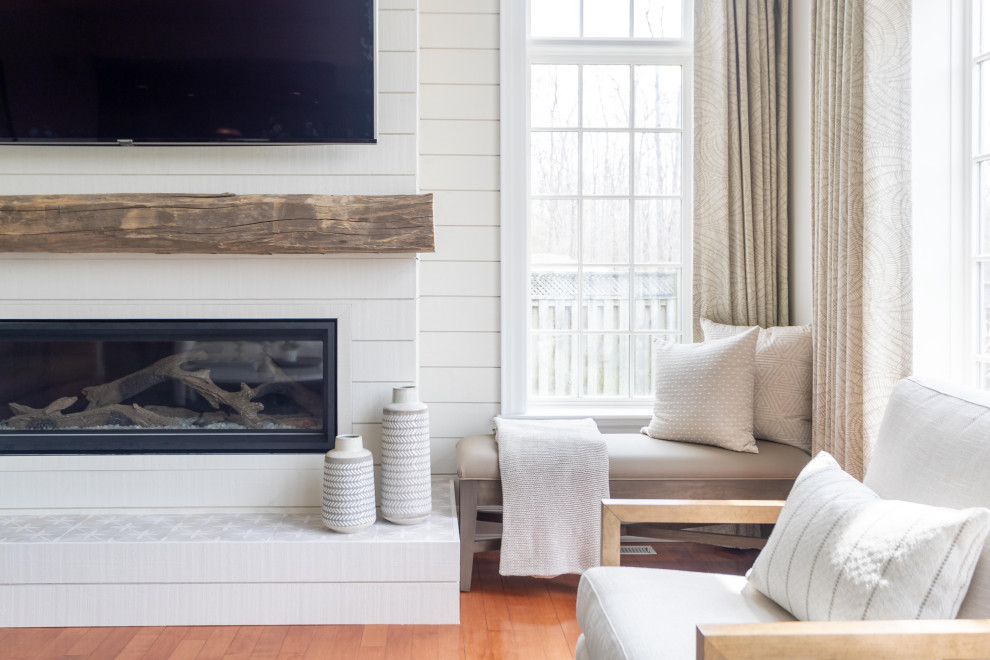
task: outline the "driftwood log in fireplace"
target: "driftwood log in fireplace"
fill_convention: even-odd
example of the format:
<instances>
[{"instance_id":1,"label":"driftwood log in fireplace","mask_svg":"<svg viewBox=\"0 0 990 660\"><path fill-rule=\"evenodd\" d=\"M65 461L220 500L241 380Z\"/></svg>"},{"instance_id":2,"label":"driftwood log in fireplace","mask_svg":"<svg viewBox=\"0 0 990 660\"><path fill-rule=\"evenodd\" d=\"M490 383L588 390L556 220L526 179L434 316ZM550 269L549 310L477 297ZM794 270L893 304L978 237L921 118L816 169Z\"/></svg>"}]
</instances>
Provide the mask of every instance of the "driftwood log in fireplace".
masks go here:
<instances>
[{"instance_id":1,"label":"driftwood log in fireplace","mask_svg":"<svg viewBox=\"0 0 990 660\"><path fill-rule=\"evenodd\" d=\"M79 397L62 397L40 409L16 403L8 404L14 415L5 421L7 428L23 430L85 428L104 426L136 426L150 428L171 428L192 421L198 424L231 423L254 429L263 427L318 428L323 416L321 397L293 380L266 354L262 359L262 367L272 379L253 387L241 382L239 391L230 391L215 385L209 368L185 369L184 365L204 362L210 357L206 351L191 351L165 357L142 369L107 383L83 388L81 393L87 402L86 409L75 412L65 412L79 401ZM215 411L204 413L181 407L127 405L127 400L164 381L174 381L198 393ZM292 399L303 412L298 414L263 414L264 404L257 400L274 392Z\"/></svg>"}]
</instances>

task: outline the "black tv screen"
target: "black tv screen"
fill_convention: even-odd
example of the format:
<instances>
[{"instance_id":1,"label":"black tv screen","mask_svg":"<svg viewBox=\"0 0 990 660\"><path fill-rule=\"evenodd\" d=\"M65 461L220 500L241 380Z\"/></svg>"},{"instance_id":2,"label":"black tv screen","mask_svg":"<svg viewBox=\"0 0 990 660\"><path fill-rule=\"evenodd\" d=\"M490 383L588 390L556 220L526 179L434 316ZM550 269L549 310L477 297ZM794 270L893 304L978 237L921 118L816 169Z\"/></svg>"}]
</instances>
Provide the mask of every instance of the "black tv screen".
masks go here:
<instances>
[{"instance_id":1,"label":"black tv screen","mask_svg":"<svg viewBox=\"0 0 990 660\"><path fill-rule=\"evenodd\" d=\"M374 0L0 0L0 142L33 143L308 143L375 142L375 49Z\"/></svg>"}]
</instances>

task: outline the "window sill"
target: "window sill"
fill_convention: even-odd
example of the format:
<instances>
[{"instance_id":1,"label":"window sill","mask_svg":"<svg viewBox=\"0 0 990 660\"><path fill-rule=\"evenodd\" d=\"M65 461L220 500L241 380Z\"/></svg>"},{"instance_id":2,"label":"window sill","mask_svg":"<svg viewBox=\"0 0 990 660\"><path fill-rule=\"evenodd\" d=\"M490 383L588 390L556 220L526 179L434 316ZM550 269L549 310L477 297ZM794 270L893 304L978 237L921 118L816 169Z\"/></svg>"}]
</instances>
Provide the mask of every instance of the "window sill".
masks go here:
<instances>
[{"instance_id":1,"label":"window sill","mask_svg":"<svg viewBox=\"0 0 990 660\"><path fill-rule=\"evenodd\" d=\"M652 416L652 410L648 408L562 407L539 407L530 409L526 413L502 416L510 419L533 420L568 419L578 419L592 417L602 433L639 433L641 428L648 425Z\"/></svg>"}]
</instances>

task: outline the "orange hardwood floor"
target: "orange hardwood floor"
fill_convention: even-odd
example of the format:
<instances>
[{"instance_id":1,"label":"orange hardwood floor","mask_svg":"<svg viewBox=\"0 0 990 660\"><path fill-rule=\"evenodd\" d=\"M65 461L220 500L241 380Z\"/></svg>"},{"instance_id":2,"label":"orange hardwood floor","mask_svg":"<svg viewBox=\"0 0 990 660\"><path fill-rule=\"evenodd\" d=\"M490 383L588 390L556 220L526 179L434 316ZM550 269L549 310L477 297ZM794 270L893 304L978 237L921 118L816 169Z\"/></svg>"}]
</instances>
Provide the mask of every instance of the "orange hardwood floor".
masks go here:
<instances>
[{"instance_id":1,"label":"orange hardwood floor","mask_svg":"<svg viewBox=\"0 0 990 660\"><path fill-rule=\"evenodd\" d=\"M574 617L578 576L562 576L551 580L499 576L497 552L478 554L471 593L461 594L461 624L444 626L406 626L396 625L65 628L0 629L0 659L78 658L287 659L331 658L362 659L486 659L551 660L572 658L580 630ZM757 551L731 550L685 543L656 543L657 557L623 557L623 565L630 565L742 574L753 564Z\"/></svg>"}]
</instances>

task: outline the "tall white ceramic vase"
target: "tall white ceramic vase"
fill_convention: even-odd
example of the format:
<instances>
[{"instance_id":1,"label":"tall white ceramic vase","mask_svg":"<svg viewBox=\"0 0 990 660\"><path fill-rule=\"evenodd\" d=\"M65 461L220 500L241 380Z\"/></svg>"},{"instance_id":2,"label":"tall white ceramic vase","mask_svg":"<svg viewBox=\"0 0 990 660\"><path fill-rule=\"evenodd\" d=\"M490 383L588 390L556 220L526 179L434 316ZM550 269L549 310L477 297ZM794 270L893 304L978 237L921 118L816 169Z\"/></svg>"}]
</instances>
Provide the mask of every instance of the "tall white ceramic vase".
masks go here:
<instances>
[{"instance_id":1,"label":"tall white ceramic vase","mask_svg":"<svg viewBox=\"0 0 990 660\"><path fill-rule=\"evenodd\" d=\"M324 468L322 518L326 527L333 531L341 533L355 533L368 527L376 521L376 508L373 457L370 450L364 449L361 435L340 435L336 437L335 448L326 453Z\"/></svg>"},{"instance_id":2,"label":"tall white ceramic vase","mask_svg":"<svg viewBox=\"0 0 990 660\"><path fill-rule=\"evenodd\" d=\"M381 486L382 490L381 509L383 518L398 524L414 524L422 521L430 515L432 504L429 414L427 406L418 400L417 388L413 386L402 386L393 388L393 401L383 408L382 432Z\"/></svg>"}]
</instances>

